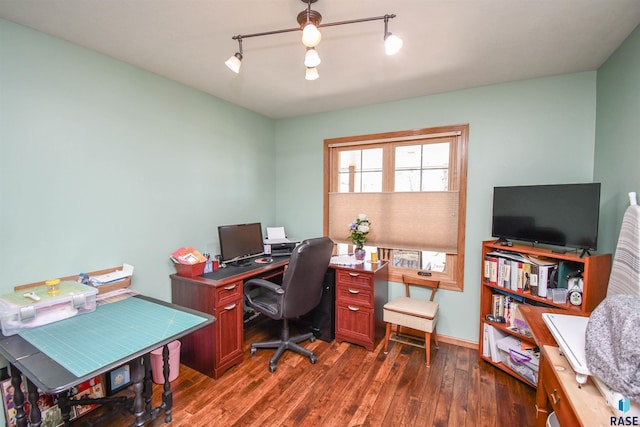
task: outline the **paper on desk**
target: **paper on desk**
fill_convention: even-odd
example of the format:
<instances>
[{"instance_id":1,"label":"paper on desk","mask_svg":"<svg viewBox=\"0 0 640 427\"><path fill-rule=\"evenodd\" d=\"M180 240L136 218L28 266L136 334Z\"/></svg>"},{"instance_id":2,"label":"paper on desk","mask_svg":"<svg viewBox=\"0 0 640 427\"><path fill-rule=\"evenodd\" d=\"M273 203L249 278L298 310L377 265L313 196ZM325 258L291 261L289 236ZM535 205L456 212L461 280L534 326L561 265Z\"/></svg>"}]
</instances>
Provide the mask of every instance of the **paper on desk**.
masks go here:
<instances>
[{"instance_id":1,"label":"paper on desk","mask_svg":"<svg viewBox=\"0 0 640 427\"><path fill-rule=\"evenodd\" d=\"M122 270L119 270L101 275L91 277L92 282L95 283L104 284L120 280L133 275L134 268L132 265L124 264Z\"/></svg>"},{"instance_id":2,"label":"paper on desk","mask_svg":"<svg viewBox=\"0 0 640 427\"><path fill-rule=\"evenodd\" d=\"M286 240L286 235L284 227L267 227L267 239L270 240L279 240L281 239Z\"/></svg>"}]
</instances>

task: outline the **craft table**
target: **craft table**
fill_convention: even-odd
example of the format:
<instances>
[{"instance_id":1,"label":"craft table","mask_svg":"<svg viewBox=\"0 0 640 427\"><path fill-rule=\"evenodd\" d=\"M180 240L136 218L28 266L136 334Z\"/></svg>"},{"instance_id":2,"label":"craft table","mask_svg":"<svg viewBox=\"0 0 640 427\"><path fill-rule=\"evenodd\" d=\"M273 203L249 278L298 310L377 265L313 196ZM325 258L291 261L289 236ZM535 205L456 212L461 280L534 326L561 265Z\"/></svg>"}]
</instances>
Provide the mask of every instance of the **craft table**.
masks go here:
<instances>
[{"instance_id":1,"label":"craft table","mask_svg":"<svg viewBox=\"0 0 640 427\"><path fill-rule=\"evenodd\" d=\"M118 301L97 306L95 311L31 329L6 337L0 334L0 352L10 364L11 381L15 391L14 402L17 410L16 425L27 426L27 416L24 411L24 396L21 388L22 374L26 377L28 398L32 408L29 416L31 425L40 426L41 418L37 403L39 388L41 393L57 395L65 425L69 425L70 404L89 403L84 401L69 400L69 389L126 363L130 365L134 396L131 410L135 416L135 425L140 426L156 418L161 409L165 413L165 422L171 422L172 395L169 382L168 349L167 344L210 324L217 320L214 316L148 297L138 295ZM164 370L164 388L161 407L151 409L152 382L149 352L163 346ZM90 403L103 403L107 401L123 401L121 397L93 399Z\"/></svg>"}]
</instances>

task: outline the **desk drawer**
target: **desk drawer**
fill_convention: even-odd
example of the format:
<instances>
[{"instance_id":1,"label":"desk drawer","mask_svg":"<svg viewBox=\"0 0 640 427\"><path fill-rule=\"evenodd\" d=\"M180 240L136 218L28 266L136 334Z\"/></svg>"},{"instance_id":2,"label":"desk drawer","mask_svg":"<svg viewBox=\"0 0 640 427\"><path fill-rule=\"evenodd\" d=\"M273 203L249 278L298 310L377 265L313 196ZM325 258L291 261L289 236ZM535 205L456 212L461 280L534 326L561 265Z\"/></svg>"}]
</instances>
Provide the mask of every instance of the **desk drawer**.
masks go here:
<instances>
[{"instance_id":1,"label":"desk drawer","mask_svg":"<svg viewBox=\"0 0 640 427\"><path fill-rule=\"evenodd\" d=\"M350 304L362 307L371 308L373 307L373 296L371 288L359 286L346 286L341 284L336 287L336 301L340 304Z\"/></svg>"},{"instance_id":2,"label":"desk drawer","mask_svg":"<svg viewBox=\"0 0 640 427\"><path fill-rule=\"evenodd\" d=\"M554 367L546 360L543 362L547 363L542 371L542 375L541 384L544 384L544 389L547 398L552 407L555 412L561 426L577 426L581 425L580 421L575 417L569 401L553 371Z\"/></svg>"},{"instance_id":3,"label":"desk drawer","mask_svg":"<svg viewBox=\"0 0 640 427\"><path fill-rule=\"evenodd\" d=\"M371 274L367 274L359 272L339 270L336 273L336 286L344 285L359 286L364 287L373 288L373 277Z\"/></svg>"},{"instance_id":4,"label":"desk drawer","mask_svg":"<svg viewBox=\"0 0 640 427\"><path fill-rule=\"evenodd\" d=\"M231 303L238 302L238 299L242 299L243 287L243 281L238 281L236 282L230 283L216 288L215 292L214 301L214 306L217 308L224 305Z\"/></svg>"}]
</instances>

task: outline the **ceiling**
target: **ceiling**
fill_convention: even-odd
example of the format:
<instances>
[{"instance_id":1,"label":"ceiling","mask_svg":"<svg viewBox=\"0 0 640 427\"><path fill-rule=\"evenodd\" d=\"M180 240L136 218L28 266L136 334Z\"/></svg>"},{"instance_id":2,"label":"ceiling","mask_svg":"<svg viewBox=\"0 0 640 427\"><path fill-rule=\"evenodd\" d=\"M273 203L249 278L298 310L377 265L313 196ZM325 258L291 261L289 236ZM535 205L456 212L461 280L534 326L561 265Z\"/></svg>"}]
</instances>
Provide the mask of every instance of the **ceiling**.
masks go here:
<instances>
[{"instance_id":1,"label":"ceiling","mask_svg":"<svg viewBox=\"0 0 640 427\"><path fill-rule=\"evenodd\" d=\"M0 17L94 50L273 118L283 118L334 110L510 81L598 69L640 22L640 0L319 0L311 7L322 14L324 23L395 14L389 23L389 30L403 39L405 45L396 56L385 56L383 46L384 22L377 21L322 28L323 40L317 48L322 60L317 81L305 81L303 59L305 50L300 41L301 32L295 32L243 39L244 58L240 74L234 74L223 63L238 47L232 36L297 27L296 16L307 4L300 0L0 0Z\"/></svg>"}]
</instances>

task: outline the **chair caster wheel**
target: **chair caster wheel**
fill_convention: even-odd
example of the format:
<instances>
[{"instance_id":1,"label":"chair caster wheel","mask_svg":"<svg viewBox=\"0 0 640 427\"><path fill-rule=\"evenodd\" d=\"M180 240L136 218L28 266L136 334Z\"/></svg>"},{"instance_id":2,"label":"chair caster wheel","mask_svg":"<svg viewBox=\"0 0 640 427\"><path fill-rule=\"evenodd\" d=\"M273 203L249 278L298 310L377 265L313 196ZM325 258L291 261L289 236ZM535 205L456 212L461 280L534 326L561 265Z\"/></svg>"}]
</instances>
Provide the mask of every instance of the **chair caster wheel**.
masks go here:
<instances>
[{"instance_id":1,"label":"chair caster wheel","mask_svg":"<svg viewBox=\"0 0 640 427\"><path fill-rule=\"evenodd\" d=\"M257 352L257 349L253 347L251 347L250 350L250 354L253 355Z\"/></svg>"},{"instance_id":2,"label":"chair caster wheel","mask_svg":"<svg viewBox=\"0 0 640 427\"><path fill-rule=\"evenodd\" d=\"M317 360L317 359L315 355L311 355L313 356L310 356L310 361L312 364L316 364Z\"/></svg>"},{"instance_id":3,"label":"chair caster wheel","mask_svg":"<svg viewBox=\"0 0 640 427\"><path fill-rule=\"evenodd\" d=\"M309 339L310 342L314 342L316 339L316 337L315 336L311 336Z\"/></svg>"},{"instance_id":4,"label":"chair caster wheel","mask_svg":"<svg viewBox=\"0 0 640 427\"><path fill-rule=\"evenodd\" d=\"M271 373L272 371L272 373L276 371L277 367L276 365L270 364L269 369Z\"/></svg>"}]
</instances>

